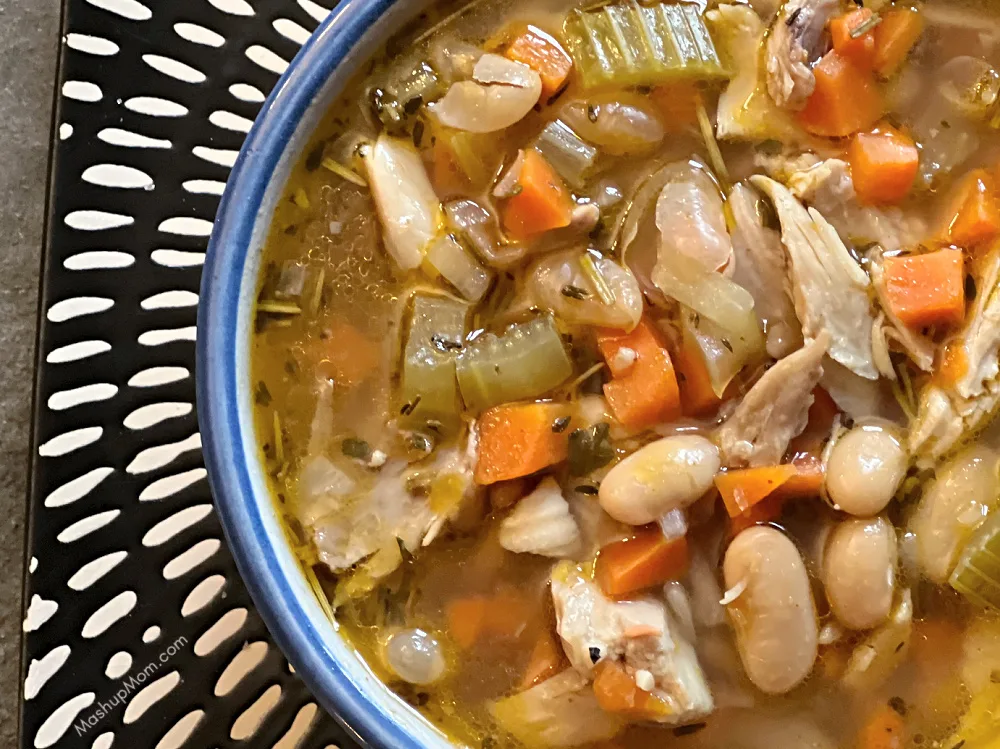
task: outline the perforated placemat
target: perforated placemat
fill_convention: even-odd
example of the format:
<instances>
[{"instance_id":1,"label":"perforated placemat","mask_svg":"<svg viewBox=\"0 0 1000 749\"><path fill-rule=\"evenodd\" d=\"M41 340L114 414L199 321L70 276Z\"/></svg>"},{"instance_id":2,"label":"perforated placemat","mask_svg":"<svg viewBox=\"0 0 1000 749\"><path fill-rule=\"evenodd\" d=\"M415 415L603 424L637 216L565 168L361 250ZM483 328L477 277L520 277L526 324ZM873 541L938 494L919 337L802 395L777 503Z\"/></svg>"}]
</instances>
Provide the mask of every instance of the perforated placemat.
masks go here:
<instances>
[{"instance_id":1,"label":"perforated placemat","mask_svg":"<svg viewBox=\"0 0 1000 749\"><path fill-rule=\"evenodd\" d=\"M328 9L308 0L65 0L42 291L29 518L29 560L25 592L21 747L121 747L125 749L354 747L346 733L318 707L270 639L239 579L211 504L194 405L195 325L201 267L218 200L238 150L266 93Z\"/></svg>"}]
</instances>

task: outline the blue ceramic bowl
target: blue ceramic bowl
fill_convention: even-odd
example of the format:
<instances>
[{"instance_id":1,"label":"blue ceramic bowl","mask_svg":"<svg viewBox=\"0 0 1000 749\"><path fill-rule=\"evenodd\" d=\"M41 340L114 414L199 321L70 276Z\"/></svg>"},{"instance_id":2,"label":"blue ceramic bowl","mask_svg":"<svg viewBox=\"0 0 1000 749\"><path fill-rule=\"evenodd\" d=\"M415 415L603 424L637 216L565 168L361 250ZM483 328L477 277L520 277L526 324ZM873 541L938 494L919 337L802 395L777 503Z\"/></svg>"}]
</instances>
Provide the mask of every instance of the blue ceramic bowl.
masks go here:
<instances>
[{"instance_id":1,"label":"blue ceramic bowl","mask_svg":"<svg viewBox=\"0 0 1000 749\"><path fill-rule=\"evenodd\" d=\"M323 705L367 745L389 749L438 749L451 746L445 737L387 689L342 639L320 605L287 542L269 491L254 434L249 363L253 307L262 249L275 207L293 166L325 111L382 42L421 11L422 0L347 0L339 5L301 50L266 100L235 164L219 208L203 272L197 335L198 411L211 486L226 535L240 572L263 618L293 667Z\"/></svg>"}]
</instances>

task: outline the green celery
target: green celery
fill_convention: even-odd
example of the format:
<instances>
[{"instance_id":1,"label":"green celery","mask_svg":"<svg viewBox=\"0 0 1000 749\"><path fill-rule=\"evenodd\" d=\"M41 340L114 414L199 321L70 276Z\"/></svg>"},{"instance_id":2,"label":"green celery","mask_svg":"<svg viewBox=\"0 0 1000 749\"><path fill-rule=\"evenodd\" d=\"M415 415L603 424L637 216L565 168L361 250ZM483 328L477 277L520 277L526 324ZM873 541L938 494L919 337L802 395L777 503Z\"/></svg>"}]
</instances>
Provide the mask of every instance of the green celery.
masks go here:
<instances>
[{"instance_id":1,"label":"green celery","mask_svg":"<svg viewBox=\"0 0 1000 749\"><path fill-rule=\"evenodd\" d=\"M950 585L972 602L983 606L1000 609L1000 512L992 515L976 532L964 548L957 566L949 579Z\"/></svg>"},{"instance_id":2,"label":"green celery","mask_svg":"<svg viewBox=\"0 0 1000 749\"><path fill-rule=\"evenodd\" d=\"M567 125L558 119L549 123L539 134L531 146L544 157L568 184L577 189L581 189L594 168L598 154L598 150L584 141Z\"/></svg>"},{"instance_id":3,"label":"green celery","mask_svg":"<svg viewBox=\"0 0 1000 749\"><path fill-rule=\"evenodd\" d=\"M528 322L511 326L502 335L484 334L468 345L459 357L457 364L458 381L462 396L468 408L477 412L502 403L538 397L557 387L573 374L572 364L559 333L551 317L543 316Z\"/></svg>"},{"instance_id":4,"label":"green celery","mask_svg":"<svg viewBox=\"0 0 1000 749\"><path fill-rule=\"evenodd\" d=\"M563 35L580 77L584 89L612 86L644 85L653 86L677 81L720 80L729 78L697 6L683 3L659 3L645 6L631 0L589 10L573 10L564 23Z\"/></svg>"},{"instance_id":5,"label":"green celery","mask_svg":"<svg viewBox=\"0 0 1000 749\"><path fill-rule=\"evenodd\" d=\"M460 411L455 373L456 356L463 344L468 305L443 296L416 294L413 300L413 311L404 352L401 395L402 403L400 420L403 425L421 428L429 421L439 422L444 429L451 430L458 425Z\"/></svg>"}]
</instances>

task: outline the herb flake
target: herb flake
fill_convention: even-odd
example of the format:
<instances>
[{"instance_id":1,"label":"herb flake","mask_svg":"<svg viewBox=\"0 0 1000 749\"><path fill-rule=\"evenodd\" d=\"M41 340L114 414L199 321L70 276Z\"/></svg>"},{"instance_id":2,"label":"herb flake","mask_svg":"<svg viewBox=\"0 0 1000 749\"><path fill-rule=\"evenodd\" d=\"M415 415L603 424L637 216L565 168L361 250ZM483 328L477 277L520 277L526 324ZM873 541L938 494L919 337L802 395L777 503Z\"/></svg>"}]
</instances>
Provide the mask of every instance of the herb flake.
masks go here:
<instances>
[{"instance_id":1,"label":"herb flake","mask_svg":"<svg viewBox=\"0 0 1000 749\"><path fill-rule=\"evenodd\" d=\"M569 435L568 456L568 462L571 475L582 476L606 465L614 458L615 452L609 438L610 426L607 422L601 422L590 427L575 430Z\"/></svg>"},{"instance_id":2,"label":"herb flake","mask_svg":"<svg viewBox=\"0 0 1000 749\"><path fill-rule=\"evenodd\" d=\"M348 457L366 462L370 460L372 455L372 448L366 441L356 438L345 438L341 444L341 449L343 454Z\"/></svg>"},{"instance_id":3,"label":"herb flake","mask_svg":"<svg viewBox=\"0 0 1000 749\"><path fill-rule=\"evenodd\" d=\"M554 420L552 426L552 433L563 433L567 428L572 418L568 416L562 416L564 417L559 417Z\"/></svg>"}]
</instances>

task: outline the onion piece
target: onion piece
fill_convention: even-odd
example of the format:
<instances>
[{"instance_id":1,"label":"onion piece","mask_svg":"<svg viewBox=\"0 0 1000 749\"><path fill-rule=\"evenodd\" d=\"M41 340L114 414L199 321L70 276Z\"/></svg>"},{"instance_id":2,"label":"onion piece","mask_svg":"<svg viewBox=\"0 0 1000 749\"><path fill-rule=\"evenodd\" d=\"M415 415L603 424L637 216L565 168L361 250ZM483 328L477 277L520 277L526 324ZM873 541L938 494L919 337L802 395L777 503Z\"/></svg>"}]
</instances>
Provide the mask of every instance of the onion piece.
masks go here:
<instances>
[{"instance_id":1,"label":"onion piece","mask_svg":"<svg viewBox=\"0 0 1000 749\"><path fill-rule=\"evenodd\" d=\"M562 108L560 115L581 138L600 147L604 152L614 155L635 155L650 152L661 143L665 135L665 128L647 98L638 95L620 92L612 95L601 95L583 100L570 101Z\"/></svg>"},{"instance_id":2,"label":"onion piece","mask_svg":"<svg viewBox=\"0 0 1000 749\"><path fill-rule=\"evenodd\" d=\"M443 221L440 203L429 180L420 154L409 141L382 134L371 148L366 149L364 156L369 182L383 230L386 248L403 271L415 269L421 264L427 244L437 233Z\"/></svg>"},{"instance_id":3,"label":"onion piece","mask_svg":"<svg viewBox=\"0 0 1000 749\"><path fill-rule=\"evenodd\" d=\"M438 119L443 125L470 132L485 133L501 130L518 122L532 110L541 95L542 85L540 75L527 66L494 54L484 54L476 64L473 73L474 80L454 83L439 101L429 106Z\"/></svg>"},{"instance_id":4,"label":"onion piece","mask_svg":"<svg viewBox=\"0 0 1000 749\"><path fill-rule=\"evenodd\" d=\"M526 255L526 247L515 243L505 243L501 236L497 220L488 210L471 200L458 200L447 203L444 207L449 223L471 247L482 261L495 268L503 269L519 262Z\"/></svg>"},{"instance_id":5,"label":"onion piece","mask_svg":"<svg viewBox=\"0 0 1000 749\"><path fill-rule=\"evenodd\" d=\"M435 637L422 629L415 628L398 631L389 638L385 645L385 659L392 670L405 681L412 684L425 685L438 681L446 672L446 663L441 645Z\"/></svg>"},{"instance_id":6,"label":"onion piece","mask_svg":"<svg viewBox=\"0 0 1000 749\"><path fill-rule=\"evenodd\" d=\"M451 233L439 237L430 244L427 250L425 262L460 292L467 301L476 302L482 299L489 287L492 280L492 274L481 266L465 249Z\"/></svg>"},{"instance_id":7,"label":"onion piece","mask_svg":"<svg viewBox=\"0 0 1000 749\"><path fill-rule=\"evenodd\" d=\"M662 516L658 521L664 537L668 540L674 540L685 536L688 529L687 517L683 510L677 509Z\"/></svg>"}]
</instances>

